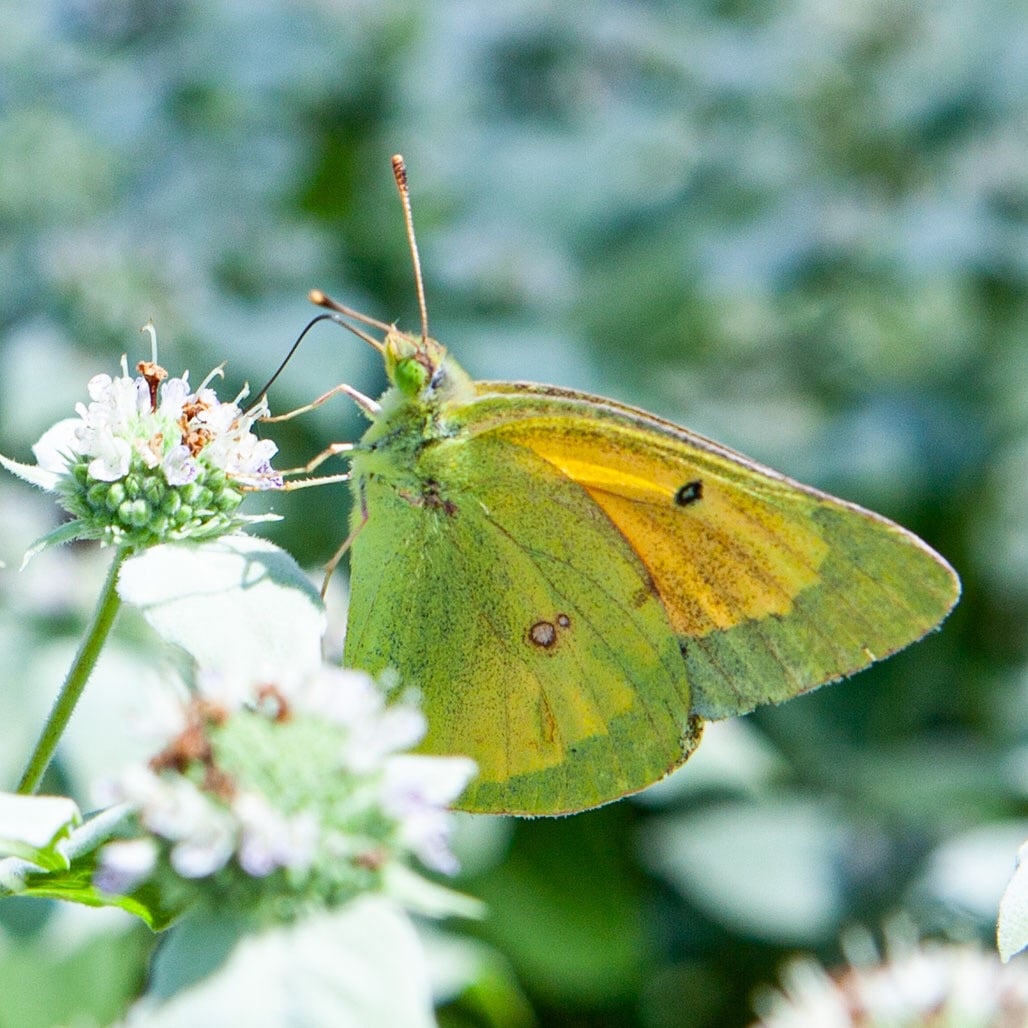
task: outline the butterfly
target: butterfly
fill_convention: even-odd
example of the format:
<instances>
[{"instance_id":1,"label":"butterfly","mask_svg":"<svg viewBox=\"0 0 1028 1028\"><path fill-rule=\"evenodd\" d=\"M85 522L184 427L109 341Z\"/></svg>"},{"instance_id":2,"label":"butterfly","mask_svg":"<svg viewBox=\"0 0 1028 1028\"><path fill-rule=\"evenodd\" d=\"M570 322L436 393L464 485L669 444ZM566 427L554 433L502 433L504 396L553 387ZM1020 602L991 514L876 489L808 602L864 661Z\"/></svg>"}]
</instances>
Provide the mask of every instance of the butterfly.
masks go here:
<instances>
[{"instance_id":1,"label":"butterfly","mask_svg":"<svg viewBox=\"0 0 1028 1028\"><path fill-rule=\"evenodd\" d=\"M384 342L355 329L382 353L390 386L377 403L344 386L372 418L364 436L349 448L353 511L349 538L350 600L343 663L377 674L391 670L420 693L428 726L424 752L472 756L479 773L457 806L471 811L531 815L563 814L594 807L645 788L685 762L699 743L704 723L783 701L849 675L907 646L941 623L959 597L959 579L945 560L914 535L883 517L811 488L666 420L609 399L545 385L473 381L429 332L404 162L398 155L392 162L404 209L422 316L421 334L403 333L312 291L314 303L384 331Z\"/></svg>"}]
</instances>

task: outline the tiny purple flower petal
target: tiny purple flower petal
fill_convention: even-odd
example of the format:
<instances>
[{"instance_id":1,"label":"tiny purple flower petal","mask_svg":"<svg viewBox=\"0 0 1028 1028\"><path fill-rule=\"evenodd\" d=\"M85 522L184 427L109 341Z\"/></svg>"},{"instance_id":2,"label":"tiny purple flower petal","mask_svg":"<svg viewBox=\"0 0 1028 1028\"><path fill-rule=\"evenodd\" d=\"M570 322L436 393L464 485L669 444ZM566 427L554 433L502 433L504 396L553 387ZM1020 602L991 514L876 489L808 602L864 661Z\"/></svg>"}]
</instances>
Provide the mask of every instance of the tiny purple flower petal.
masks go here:
<instances>
[{"instance_id":1,"label":"tiny purple flower petal","mask_svg":"<svg viewBox=\"0 0 1028 1028\"><path fill-rule=\"evenodd\" d=\"M232 855L235 841L229 833L223 833L184 840L173 847L170 854L170 862L174 870L184 878L199 878L206 877L218 871L227 864Z\"/></svg>"},{"instance_id":2,"label":"tiny purple flower petal","mask_svg":"<svg viewBox=\"0 0 1028 1028\"><path fill-rule=\"evenodd\" d=\"M254 793L246 793L236 798L232 808L242 827L237 858L242 869L252 877L265 877L281 867L303 870L309 866L313 858L318 837L318 827L315 818L309 813L289 818L273 808L260 796Z\"/></svg>"},{"instance_id":3,"label":"tiny purple flower petal","mask_svg":"<svg viewBox=\"0 0 1028 1028\"><path fill-rule=\"evenodd\" d=\"M184 445L177 445L164 458L162 465L166 481L171 486L181 486L193 481L198 477L200 470L196 461L192 456L188 447Z\"/></svg>"}]
</instances>

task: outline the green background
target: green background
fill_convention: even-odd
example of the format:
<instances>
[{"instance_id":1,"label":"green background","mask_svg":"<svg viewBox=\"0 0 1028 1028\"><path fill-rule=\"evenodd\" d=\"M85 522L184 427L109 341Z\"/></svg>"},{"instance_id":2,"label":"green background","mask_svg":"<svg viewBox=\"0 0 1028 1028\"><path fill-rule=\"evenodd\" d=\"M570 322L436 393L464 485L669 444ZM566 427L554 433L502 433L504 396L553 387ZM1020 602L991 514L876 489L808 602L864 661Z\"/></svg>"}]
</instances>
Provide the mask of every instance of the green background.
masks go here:
<instances>
[{"instance_id":1,"label":"green background","mask_svg":"<svg viewBox=\"0 0 1028 1028\"><path fill-rule=\"evenodd\" d=\"M1024 5L1015 0L546 3L128 0L11 1L0 10L0 452L25 460L39 433L84 397L87 377L147 354L138 326L153 317L165 366L200 377L227 360L224 395L267 378L310 315L304 292L315 285L380 319L416 328L417 302L388 157L402 151L410 171L433 332L475 377L538 380L594 391L645 407L913 528L949 558L963 577L966 596L941 633L850 682L713 729L694 761L662 787L596 812L558 821L462 823L463 888L489 902L486 922L446 929L465 941L447 965L457 983L439 1014L444 1025L742 1026L753 1019L752 991L799 950L836 964L847 925L879 931L902 915L925 934L990 940L998 896L1028 825L1026 610L1028 606L1028 183ZM0 603L0 771L13 783L89 609L107 556L86 545L44 554L18 575L20 553L57 518L47 500L7 477L0 484ZM117 919L9 902L0 914L0 1027L110 1019L143 976L149 939ZM68 742L52 786L69 788L88 806L87 782L130 746L111 715L134 684L160 676L162 658L130 615ZM380 360L360 341L324 325L305 343L271 396L281 411L343 380L373 395L383 386ZM347 490L339 486L269 499L286 520L267 533L314 570L346 534ZM362 430L352 405L340 399L276 432L285 467ZM336 647L345 617L345 575L329 597Z\"/></svg>"}]
</instances>

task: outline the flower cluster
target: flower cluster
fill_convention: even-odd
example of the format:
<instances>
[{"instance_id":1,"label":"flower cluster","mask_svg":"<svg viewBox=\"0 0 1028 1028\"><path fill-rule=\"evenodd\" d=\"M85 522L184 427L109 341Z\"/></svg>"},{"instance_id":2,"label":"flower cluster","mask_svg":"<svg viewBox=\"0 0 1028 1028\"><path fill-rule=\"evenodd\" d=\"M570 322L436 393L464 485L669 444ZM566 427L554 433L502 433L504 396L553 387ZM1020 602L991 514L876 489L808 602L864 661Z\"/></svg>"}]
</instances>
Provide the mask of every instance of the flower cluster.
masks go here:
<instances>
[{"instance_id":1,"label":"flower cluster","mask_svg":"<svg viewBox=\"0 0 1028 1028\"><path fill-rule=\"evenodd\" d=\"M1028 969L1018 963L1003 965L996 954L971 945L910 943L893 948L887 959L858 964L831 975L811 960L796 961L785 969L782 992L767 993L761 998L766 1011L754 1028L913 1028L952 1025L964 1028L996 1028L1028 1024Z\"/></svg>"},{"instance_id":2,"label":"flower cluster","mask_svg":"<svg viewBox=\"0 0 1028 1028\"><path fill-rule=\"evenodd\" d=\"M198 694L178 709L161 750L146 766L133 766L102 788L104 802L125 802L135 811L136 837L108 844L101 852L96 884L107 892L129 893L145 880L159 876L170 894L169 877L179 879L177 888L241 910L270 905L277 914L312 901L335 905L361 892L381 887L387 866L412 854L432 869L452 874L457 864L448 846L451 816L448 807L464 789L476 766L463 757L432 757L403 752L423 738L426 722L417 707L402 699L392 703L374 681L359 672L324 667L301 681L252 686L209 675L200 681Z\"/></svg>"},{"instance_id":3,"label":"flower cluster","mask_svg":"<svg viewBox=\"0 0 1028 1028\"><path fill-rule=\"evenodd\" d=\"M269 440L258 439L252 432L253 423L267 412L263 402L243 413L236 402L221 402L206 382L193 392L185 372L181 378L167 378L167 372L154 362L140 362L136 377L130 377L124 356L121 376L95 375L88 384L90 403L76 405L77 418L63 419L46 432L33 448L38 464L31 467L0 457L0 463L19 476L59 495L61 504L75 519L34 547L76 538L98 539L108 544L135 549L158 542L210 538L255 520L235 514L245 490L281 487L282 482L269 465L277 447Z\"/></svg>"}]
</instances>

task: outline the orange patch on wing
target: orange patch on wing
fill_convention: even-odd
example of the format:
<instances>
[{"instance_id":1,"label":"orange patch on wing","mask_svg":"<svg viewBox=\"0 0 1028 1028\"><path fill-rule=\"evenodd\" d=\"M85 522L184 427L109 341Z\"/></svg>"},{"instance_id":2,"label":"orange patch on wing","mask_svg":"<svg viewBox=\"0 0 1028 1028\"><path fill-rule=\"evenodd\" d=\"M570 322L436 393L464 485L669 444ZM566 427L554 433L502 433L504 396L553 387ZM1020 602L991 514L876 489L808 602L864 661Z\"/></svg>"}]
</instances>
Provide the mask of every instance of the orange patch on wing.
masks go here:
<instances>
[{"instance_id":1,"label":"orange patch on wing","mask_svg":"<svg viewBox=\"0 0 1028 1028\"><path fill-rule=\"evenodd\" d=\"M830 550L811 518L807 504L780 504L776 488L756 491L737 468L715 455L699 451L686 456L667 448L634 446L631 431L600 432L580 424L565 432L533 431L531 422L503 431L557 467L582 487L618 528L649 571L675 632L695 638L748 621L789 614L796 596L819 581L818 569Z\"/></svg>"}]
</instances>

